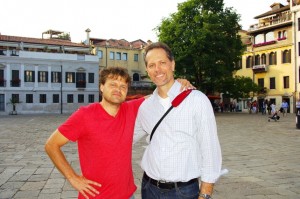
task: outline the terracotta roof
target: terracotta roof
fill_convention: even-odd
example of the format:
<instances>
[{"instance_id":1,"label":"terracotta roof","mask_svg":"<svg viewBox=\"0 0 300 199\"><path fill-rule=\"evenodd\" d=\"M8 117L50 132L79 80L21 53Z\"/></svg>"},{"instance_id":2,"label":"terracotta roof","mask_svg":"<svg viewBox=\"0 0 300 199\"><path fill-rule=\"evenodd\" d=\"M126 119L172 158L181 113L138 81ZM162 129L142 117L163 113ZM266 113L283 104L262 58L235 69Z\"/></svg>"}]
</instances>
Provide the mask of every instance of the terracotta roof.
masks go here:
<instances>
[{"instance_id":1,"label":"terracotta roof","mask_svg":"<svg viewBox=\"0 0 300 199\"><path fill-rule=\"evenodd\" d=\"M13 36L4 35L0 35L0 41L15 42L33 43L38 44L56 45L70 46L83 47L88 47L87 45L80 43L74 43L68 40L56 39L42 39L25 37Z\"/></svg>"},{"instance_id":2,"label":"terracotta roof","mask_svg":"<svg viewBox=\"0 0 300 199\"><path fill-rule=\"evenodd\" d=\"M108 43L108 47L121 48L128 48L128 49L132 47L134 49L138 49L142 46L141 45L145 46L148 44L142 40L141 39L130 42L124 39L116 40L118 39L108 39L110 40L101 39L91 38L92 43L96 46L105 47L106 45L106 43Z\"/></svg>"}]
</instances>

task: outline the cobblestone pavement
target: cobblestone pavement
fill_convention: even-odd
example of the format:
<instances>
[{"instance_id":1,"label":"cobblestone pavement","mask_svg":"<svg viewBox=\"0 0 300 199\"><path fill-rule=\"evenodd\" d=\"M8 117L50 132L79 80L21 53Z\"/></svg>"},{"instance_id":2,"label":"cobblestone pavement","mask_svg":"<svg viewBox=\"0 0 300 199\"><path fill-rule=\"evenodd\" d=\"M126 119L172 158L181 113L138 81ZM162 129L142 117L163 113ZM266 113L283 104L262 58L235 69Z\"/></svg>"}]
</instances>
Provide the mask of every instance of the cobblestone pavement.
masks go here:
<instances>
[{"instance_id":1,"label":"cobblestone pavement","mask_svg":"<svg viewBox=\"0 0 300 199\"><path fill-rule=\"evenodd\" d=\"M260 114L232 113L216 113L218 132L223 154L223 167L228 169L229 173L221 177L215 186L214 199L293 199L300 199L300 131L296 127L295 114L289 114L276 122L268 122L268 117ZM12 198L31 199L46 199L77 198L77 193L55 168L44 151L44 143L57 126L65 120L69 115L16 115L12 116L0 116L0 199ZM135 181L138 188L135 195L136 199L140 199L140 186L142 174L139 164L143 151L146 145L143 139L134 146L133 153L133 167L135 175ZM79 170L76 144L72 143L63 147L68 160L77 171Z\"/></svg>"}]
</instances>

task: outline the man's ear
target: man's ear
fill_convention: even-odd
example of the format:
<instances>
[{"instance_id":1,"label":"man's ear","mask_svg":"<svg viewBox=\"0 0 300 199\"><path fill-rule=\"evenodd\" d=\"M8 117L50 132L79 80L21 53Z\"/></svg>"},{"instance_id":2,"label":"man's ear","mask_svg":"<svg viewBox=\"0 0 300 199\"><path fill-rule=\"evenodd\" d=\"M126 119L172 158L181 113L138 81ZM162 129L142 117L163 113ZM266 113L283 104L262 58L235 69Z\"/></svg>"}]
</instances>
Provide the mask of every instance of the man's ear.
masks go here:
<instances>
[{"instance_id":1,"label":"man's ear","mask_svg":"<svg viewBox=\"0 0 300 199\"><path fill-rule=\"evenodd\" d=\"M103 84L100 84L100 90L103 94Z\"/></svg>"},{"instance_id":2,"label":"man's ear","mask_svg":"<svg viewBox=\"0 0 300 199\"><path fill-rule=\"evenodd\" d=\"M174 73L175 69L175 61L173 59L172 64L172 70Z\"/></svg>"}]
</instances>

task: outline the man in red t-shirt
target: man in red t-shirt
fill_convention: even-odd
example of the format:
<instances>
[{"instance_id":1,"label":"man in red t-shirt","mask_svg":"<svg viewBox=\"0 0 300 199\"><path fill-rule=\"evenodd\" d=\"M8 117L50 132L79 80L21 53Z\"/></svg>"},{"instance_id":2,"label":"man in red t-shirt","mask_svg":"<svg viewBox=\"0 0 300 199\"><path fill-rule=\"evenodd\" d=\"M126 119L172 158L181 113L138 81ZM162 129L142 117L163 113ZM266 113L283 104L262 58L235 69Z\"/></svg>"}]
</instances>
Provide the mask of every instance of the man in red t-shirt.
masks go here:
<instances>
[{"instance_id":1,"label":"man in red t-shirt","mask_svg":"<svg viewBox=\"0 0 300 199\"><path fill-rule=\"evenodd\" d=\"M133 178L133 174L131 164L132 140L134 124L138 109L144 98L124 102L128 91L128 85L130 85L130 77L126 69L118 67L112 67L102 70L100 78L101 82L100 89L103 95L101 103L95 103L80 108L67 119L50 137L45 145L45 149L51 159L60 172L64 175L75 189L79 191L79 198L87 198L92 196L96 198L111 199L128 199L132 196L136 189ZM69 140L77 143L80 163L82 175L77 174L67 161L61 149Z\"/></svg>"},{"instance_id":2,"label":"man in red t-shirt","mask_svg":"<svg viewBox=\"0 0 300 199\"><path fill-rule=\"evenodd\" d=\"M102 101L99 103L95 103L82 107L74 113L61 125L56 129L47 141L45 147L47 153L57 168L68 180L73 187L80 192L78 198L90 198L91 196L98 199L129 199L134 193L136 189L134 182L131 161L133 132L136 115L139 107L144 100L144 98L124 102L128 91L128 85L130 85L130 77L126 69L119 67L110 67L102 70L100 74L100 89L102 93ZM77 142L79 157L82 175L77 174L67 161L61 149L60 148L70 141ZM182 80L183 87L190 86L188 81Z\"/></svg>"}]
</instances>

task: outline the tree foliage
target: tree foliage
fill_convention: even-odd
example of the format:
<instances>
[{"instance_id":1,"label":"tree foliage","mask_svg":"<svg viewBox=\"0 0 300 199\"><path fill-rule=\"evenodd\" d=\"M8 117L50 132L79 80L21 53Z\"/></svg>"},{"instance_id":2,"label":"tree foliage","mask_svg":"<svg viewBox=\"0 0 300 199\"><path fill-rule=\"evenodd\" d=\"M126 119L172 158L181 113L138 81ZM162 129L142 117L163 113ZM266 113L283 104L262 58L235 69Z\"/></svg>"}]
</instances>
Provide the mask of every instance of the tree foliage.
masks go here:
<instances>
[{"instance_id":1,"label":"tree foliage","mask_svg":"<svg viewBox=\"0 0 300 199\"><path fill-rule=\"evenodd\" d=\"M239 100L239 99L244 98L248 98L252 96L248 95L252 92L260 92L262 88L257 85L258 84L253 83L252 79L248 77L240 76L236 76L233 78L232 76L228 76L228 77L222 79L219 83L220 83L217 87L220 92L225 94L225 96L231 98Z\"/></svg>"},{"instance_id":2,"label":"tree foliage","mask_svg":"<svg viewBox=\"0 0 300 199\"><path fill-rule=\"evenodd\" d=\"M169 18L163 19L160 25L156 29L159 40L169 45L174 53L176 61L176 74L184 74L184 77L188 79L199 89L206 93L213 93L217 88L221 81L228 77L231 77L236 63L240 60L243 50L243 46L238 32L241 28L238 23L240 18L231 8L224 8L223 0L189 0L178 4L178 12L171 14Z\"/></svg>"}]
</instances>

